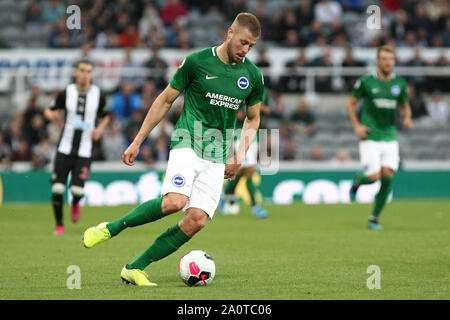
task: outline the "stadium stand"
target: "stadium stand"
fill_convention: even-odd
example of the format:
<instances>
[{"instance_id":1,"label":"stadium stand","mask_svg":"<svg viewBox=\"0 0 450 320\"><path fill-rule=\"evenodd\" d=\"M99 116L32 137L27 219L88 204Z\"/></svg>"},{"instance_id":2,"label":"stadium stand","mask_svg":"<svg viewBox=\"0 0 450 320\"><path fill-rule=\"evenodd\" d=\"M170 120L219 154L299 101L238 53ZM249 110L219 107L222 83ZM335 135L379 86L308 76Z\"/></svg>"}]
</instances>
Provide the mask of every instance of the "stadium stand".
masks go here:
<instances>
[{"instance_id":1,"label":"stadium stand","mask_svg":"<svg viewBox=\"0 0 450 320\"><path fill-rule=\"evenodd\" d=\"M411 95L415 129L407 132L399 129L398 137L403 159L414 160L450 160L449 103L450 23L450 4L444 0L421 1L415 0L394 1L360 0L321 1L255 0L202 1L198 0L82 1L69 1L82 9L82 26L81 30L68 30L66 23L68 3L58 0L0 0L0 56L12 50L52 50L69 49L72 57L78 57L80 47L86 56L96 50L104 50L130 52L129 60L122 70L122 81L113 88L108 88L110 106L125 84L141 102L140 112L127 114L128 121L120 121L119 117L112 123L106 136L95 147L95 160L119 160L111 150L122 151L151 102L166 84L174 66L161 52L172 50L184 53L197 48L217 45L222 39L227 27L237 12L248 11L258 16L263 26L262 42L252 53L252 60L262 68L271 91L271 107L278 112L265 120L267 128L291 128L294 121L290 117L297 107L299 98L304 97L315 120L314 134L306 135L295 129L279 135L283 160L322 160L349 161L358 159L357 141L345 112L345 100L357 76L363 74L373 63L373 49L382 44L392 43L410 53L399 58L398 67L407 67L406 78L413 89ZM23 83L16 81L7 84L8 90L0 94L0 162L7 166L16 161L32 161L34 167L44 167L49 161L49 144L58 138L58 127L42 120L42 109L48 106L55 91L37 87L29 74ZM149 164L164 160L171 132L179 111L179 105L172 108L168 122L153 135L141 155L141 160ZM374 4L381 7L383 28L379 30L370 30L366 27L367 7ZM269 50L273 48L287 51L282 61ZM422 67L431 72L410 72L410 67ZM346 67L360 68L353 74L342 73ZM324 75L311 67L325 67ZM309 48L322 48L318 52ZM133 57L135 51L140 60ZM138 71L130 74L129 69ZM3 71L8 69L0 65Z\"/></svg>"}]
</instances>

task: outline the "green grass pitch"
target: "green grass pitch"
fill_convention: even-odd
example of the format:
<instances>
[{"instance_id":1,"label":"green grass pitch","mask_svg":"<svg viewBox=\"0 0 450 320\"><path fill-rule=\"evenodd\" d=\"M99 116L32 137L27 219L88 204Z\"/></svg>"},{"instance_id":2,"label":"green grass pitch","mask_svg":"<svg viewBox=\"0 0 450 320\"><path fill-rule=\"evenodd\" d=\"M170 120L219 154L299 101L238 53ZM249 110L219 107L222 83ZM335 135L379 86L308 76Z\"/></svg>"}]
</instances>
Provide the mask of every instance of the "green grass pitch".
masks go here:
<instances>
[{"instance_id":1,"label":"green grass pitch","mask_svg":"<svg viewBox=\"0 0 450 320\"><path fill-rule=\"evenodd\" d=\"M271 217L263 220L253 218L248 207L242 204L240 214L236 216L221 216L218 212L202 231L172 255L151 265L146 270L152 281L159 283L157 288L144 288L123 284L119 277L122 267L144 251L162 231L176 223L181 218L181 212L153 223L123 231L120 235L91 249L82 247L81 237L85 229L104 221L110 221L125 214L133 206L105 207L83 207L81 221L76 224L69 222L69 206L65 207L66 234L59 236L53 236L54 221L50 204L22 205L7 204L0 207L0 299L219 299L248 299L252 300L277 299L450 299L450 200L397 200L387 205L379 221L384 227L383 231L367 230L366 223L372 204L336 205L305 205L300 203L286 206L266 205ZM177 276L178 261L184 254L195 249L205 250L214 258L217 270L215 280L208 287L187 287ZM67 289L67 280L72 275L66 271L71 264L80 267L81 289ZM380 289L367 289L367 280L372 274L366 271L371 264L380 267Z\"/></svg>"}]
</instances>

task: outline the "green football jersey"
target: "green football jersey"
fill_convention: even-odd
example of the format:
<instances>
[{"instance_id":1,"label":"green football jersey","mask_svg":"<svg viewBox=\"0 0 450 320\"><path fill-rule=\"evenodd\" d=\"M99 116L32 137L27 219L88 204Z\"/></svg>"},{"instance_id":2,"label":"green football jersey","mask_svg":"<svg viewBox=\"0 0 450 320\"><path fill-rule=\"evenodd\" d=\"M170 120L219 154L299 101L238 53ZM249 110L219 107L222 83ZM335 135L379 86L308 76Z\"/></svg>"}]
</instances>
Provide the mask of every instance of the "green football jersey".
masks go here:
<instances>
[{"instance_id":1,"label":"green football jersey","mask_svg":"<svg viewBox=\"0 0 450 320\"><path fill-rule=\"evenodd\" d=\"M361 77L356 82L351 94L358 99L363 99L362 109L360 123L370 128L366 139L377 141L391 141L396 140L395 113L398 106L408 102L408 98L406 89L407 85L406 81L402 78L398 77L393 74L390 81L383 81L379 79L376 73L372 73Z\"/></svg>"},{"instance_id":2,"label":"green football jersey","mask_svg":"<svg viewBox=\"0 0 450 320\"><path fill-rule=\"evenodd\" d=\"M265 105L269 105L269 97L268 90L265 86L264 89L262 101ZM245 118L245 116L243 119L239 120L236 121L236 125L235 128L238 129L242 129Z\"/></svg>"},{"instance_id":3,"label":"green football jersey","mask_svg":"<svg viewBox=\"0 0 450 320\"><path fill-rule=\"evenodd\" d=\"M195 52L187 56L181 64L170 82L171 86L181 92L185 91L184 96L184 104L181 115L176 124L170 148L182 148L189 147L193 149L200 158L219 163L225 163L227 154L232 142L237 113L243 105L252 106L262 101L264 89L262 73L247 57L240 62L233 65L223 63L217 55L217 47L212 47Z\"/></svg>"}]
</instances>

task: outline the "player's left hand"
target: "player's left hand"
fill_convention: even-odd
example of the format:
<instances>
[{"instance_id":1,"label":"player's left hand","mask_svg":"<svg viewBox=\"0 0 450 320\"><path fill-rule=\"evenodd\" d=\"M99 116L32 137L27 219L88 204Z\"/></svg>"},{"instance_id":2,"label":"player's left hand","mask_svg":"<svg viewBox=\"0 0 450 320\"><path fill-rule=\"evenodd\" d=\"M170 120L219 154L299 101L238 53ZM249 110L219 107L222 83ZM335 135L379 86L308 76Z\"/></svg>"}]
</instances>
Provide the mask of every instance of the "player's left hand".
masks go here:
<instances>
[{"instance_id":1,"label":"player's left hand","mask_svg":"<svg viewBox=\"0 0 450 320\"><path fill-rule=\"evenodd\" d=\"M230 181L234 180L236 175L238 172L241 166L242 165L238 162L236 157L233 157L228 159L226 164L225 167L224 179L228 179Z\"/></svg>"},{"instance_id":2,"label":"player's left hand","mask_svg":"<svg viewBox=\"0 0 450 320\"><path fill-rule=\"evenodd\" d=\"M403 120L403 127L408 129L412 129L414 125L413 126L413 122L411 118L407 118Z\"/></svg>"}]
</instances>

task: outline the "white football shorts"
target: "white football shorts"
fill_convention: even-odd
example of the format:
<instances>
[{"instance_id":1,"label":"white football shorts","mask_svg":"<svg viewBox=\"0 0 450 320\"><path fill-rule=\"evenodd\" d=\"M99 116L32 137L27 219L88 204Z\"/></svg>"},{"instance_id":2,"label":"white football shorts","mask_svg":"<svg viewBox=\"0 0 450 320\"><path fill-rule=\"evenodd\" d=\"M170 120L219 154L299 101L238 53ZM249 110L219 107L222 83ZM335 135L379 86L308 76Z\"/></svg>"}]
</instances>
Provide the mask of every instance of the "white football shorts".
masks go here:
<instances>
[{"instance_id":1,"label":"white football shorts","mask_svg":"<svg viewBox=\"0 0 450 320\"><path fill-rule=\"evenodd\" d=\"M219 202L223 185L225 168L225 164L212 162L201 158L190 148L170 149L167 168L161 191L162 196L171 192L182 194L189 197L187 204L183 209L183 212L192 207L198 208L206 212L211 220Z\"/></svg>"},{"instance_id":2,"label":"white football shorts","mask_svg":"<svg viewBox=\"0 0 450 320\"><path fill-rule=\"evenodd\" d=\"M364 140L359 142L359 146L360 160L363 167L363 170L366 176L369 176L380 172L382 167L386 167L391 169L394 171L398 171L400 157L399 156L399 146L397 141L382 141Z\"/></svg>"}]
</instances>

